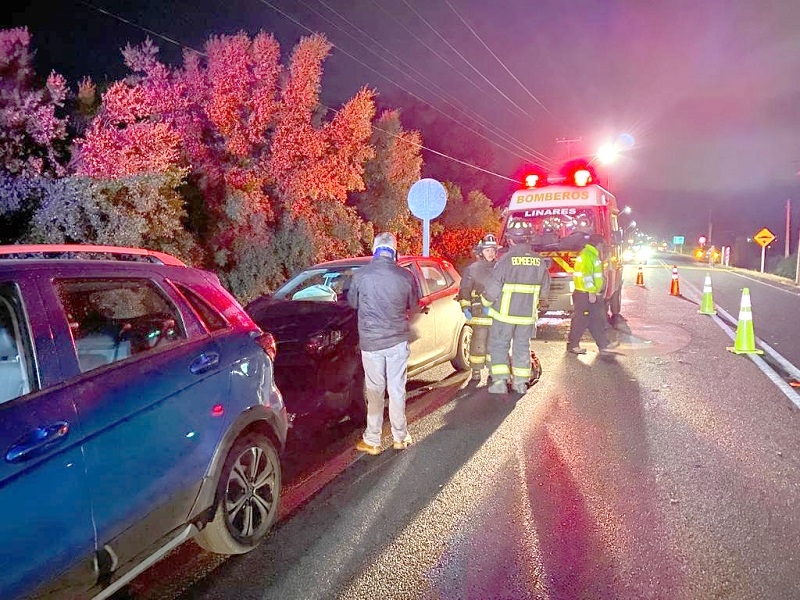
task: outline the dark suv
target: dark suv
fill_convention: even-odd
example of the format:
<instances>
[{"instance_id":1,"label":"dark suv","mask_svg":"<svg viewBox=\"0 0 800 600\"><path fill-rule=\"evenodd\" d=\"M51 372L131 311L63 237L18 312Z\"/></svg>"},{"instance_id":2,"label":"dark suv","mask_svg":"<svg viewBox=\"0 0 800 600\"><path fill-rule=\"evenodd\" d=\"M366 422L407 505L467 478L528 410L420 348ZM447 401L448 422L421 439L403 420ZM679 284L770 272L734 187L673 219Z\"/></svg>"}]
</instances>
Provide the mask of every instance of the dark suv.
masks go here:
<instances>
[{"instance_id":1,"label":"dark suv","mask_svg":"<svg viewBox=\"0 0 800 600\"><path fill-rule=\"evenodd\" d=\"M256 325L212 273L188 267L170 255L138 249L97 246L0 246L0 450L0 597L107 597L191 536L209 551L229 554L249 551L264 538L276 518L281 488L280 452L285 445L288 423L284 403L273 379L274 338Z\"/></svg>"}]
</instances>

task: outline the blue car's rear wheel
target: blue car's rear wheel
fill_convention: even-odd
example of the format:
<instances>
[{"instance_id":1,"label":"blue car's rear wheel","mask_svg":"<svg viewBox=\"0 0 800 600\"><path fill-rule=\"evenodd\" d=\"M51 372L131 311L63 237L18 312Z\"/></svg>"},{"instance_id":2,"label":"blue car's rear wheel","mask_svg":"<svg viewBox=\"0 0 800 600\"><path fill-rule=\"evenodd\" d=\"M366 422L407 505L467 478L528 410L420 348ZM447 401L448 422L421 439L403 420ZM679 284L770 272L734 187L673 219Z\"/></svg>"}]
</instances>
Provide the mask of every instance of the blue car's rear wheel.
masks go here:
<instances>
[{"instance_id":1,"label":"blue car's rear wheel","mask_svg":"<svg viewBox=\"0 0 800 600\"><path fill-rule=\"evenodd\" d=\"M214 517L199 533L196 540L206 550L222 554L239 554L247 552L257 546L268 533L277 516L282 482L280 460L274 446L266 436L254 432L244 436L234 444L227 458L220 477Z\"/></svg>"}]
</instances>

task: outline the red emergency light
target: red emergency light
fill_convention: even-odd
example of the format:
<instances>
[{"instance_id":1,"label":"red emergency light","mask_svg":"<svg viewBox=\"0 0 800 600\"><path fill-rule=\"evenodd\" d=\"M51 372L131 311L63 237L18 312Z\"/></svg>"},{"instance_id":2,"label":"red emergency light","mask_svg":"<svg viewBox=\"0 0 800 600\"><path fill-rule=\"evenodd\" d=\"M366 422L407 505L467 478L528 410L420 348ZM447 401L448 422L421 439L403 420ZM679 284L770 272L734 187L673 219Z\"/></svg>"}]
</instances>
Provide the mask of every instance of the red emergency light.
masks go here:
<instances>
[{"instance_id":1,"label":"red emergency light","mask_svg":"<svg viewBox=\"0 0 800 600\"><path fill-rule=\"evenodd\" d=\"M524 187L529 188L541 187L542 186L547 185L548 181L547 173L543 170L535 166L534 168L526 170L525 174L522 179Z\"/></svg>"},{"instance_id":2,"label":"red emergency light","mask_svg":"<svg viewBox=\"0 0 800 600\"><path fill-rule=\"evenodd\" d=\"M579 187L584 187L594 182L595 178L594 169L585 160L576 160L564 165L562 172L566 185L573 185Z\"/></svg>"}]
</instances>

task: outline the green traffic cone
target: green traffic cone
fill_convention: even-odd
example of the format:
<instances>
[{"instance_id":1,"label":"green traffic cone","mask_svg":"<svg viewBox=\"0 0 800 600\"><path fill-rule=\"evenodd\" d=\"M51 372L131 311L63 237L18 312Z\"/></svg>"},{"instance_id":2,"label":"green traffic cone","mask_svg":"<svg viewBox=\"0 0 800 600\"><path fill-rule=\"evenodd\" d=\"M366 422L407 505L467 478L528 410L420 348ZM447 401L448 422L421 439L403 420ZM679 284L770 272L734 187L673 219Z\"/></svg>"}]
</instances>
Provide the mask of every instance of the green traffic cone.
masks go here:
<instances>
[{"instance_id":1,"label":"green traffic cone","mask_svg":"<svg viewBox=\"0 0 800 600\"><path fill-rule=\"evenodd\" d=\"M749 288L743 288L735 339L733 347L727 347L728 351L738 354L745 354L749 353L762 354L764 352L755 348L755 340Z\"/></svg>"},{"instance_id":2,"label":"green traffic cone","mask_svg":"<svg viewBox=\"0 0 800 600\"><path fill-rule=\"evenodd\" d=\"M715 314L712 290L712 286L710 274L706 274L705 278L700 310L698 311L700 314L713 315Z\"/></svg>"}]
</instances>

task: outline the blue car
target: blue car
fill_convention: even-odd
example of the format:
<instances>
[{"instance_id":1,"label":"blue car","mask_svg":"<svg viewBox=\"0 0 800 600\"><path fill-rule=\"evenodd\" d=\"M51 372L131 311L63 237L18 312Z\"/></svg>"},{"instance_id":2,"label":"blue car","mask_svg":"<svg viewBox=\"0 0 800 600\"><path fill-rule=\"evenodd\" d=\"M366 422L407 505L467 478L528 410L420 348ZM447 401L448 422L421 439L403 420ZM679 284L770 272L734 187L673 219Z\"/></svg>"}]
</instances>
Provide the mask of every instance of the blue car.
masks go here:
<instances>
[{"instance_id":1,"label":"blue car","mask_svg":"<svg viewBox=\"0 0 800 600\"><path fill-rule=\"evenodd\" d=\"M285 445L288 421L282 397L274 383L275 339L258 327L212 273L188 267L170 255L138 249L97 246L0 246L0 593L0 598L107 598L171 550L192 537L209 551L228 554L247 552L263 540L277 516L281 485L280 453Z\"/></svg>"}]
</instances>

